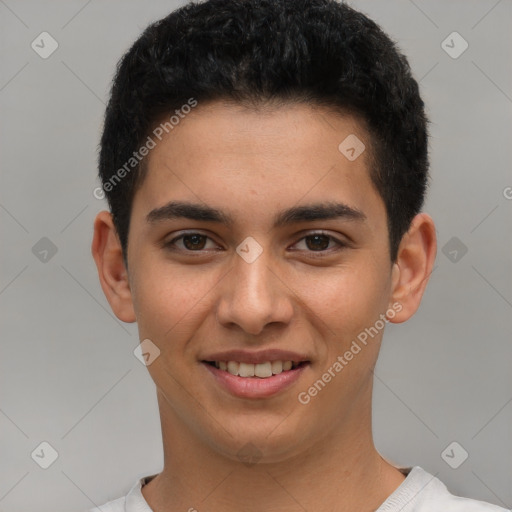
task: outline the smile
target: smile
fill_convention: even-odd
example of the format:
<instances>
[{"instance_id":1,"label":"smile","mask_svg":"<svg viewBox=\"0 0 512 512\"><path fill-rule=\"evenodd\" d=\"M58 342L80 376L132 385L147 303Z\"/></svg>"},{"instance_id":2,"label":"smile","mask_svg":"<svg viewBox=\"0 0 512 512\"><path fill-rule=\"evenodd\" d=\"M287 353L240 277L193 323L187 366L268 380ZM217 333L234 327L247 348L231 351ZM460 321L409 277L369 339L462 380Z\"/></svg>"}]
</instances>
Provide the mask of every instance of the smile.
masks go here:
<instances>
[{"instance_id":1,"label":"smile","mask_svg":"<svg viewBox=\"0 0 512 512\"><path fill-rule=\"evenodd\" d=\"M292 361L283 361L278 360L274 361L269 361L255 364L233 361L206 361L206 363L216 367L216 368L229 373L232 375L244 378L268 378L296 368L300 365L305 363L300 363Z\"/></svg>"},{"instance_id":2,"label":"smile","mask_svg":"<svg viewBox=\"0 0 512 512\"><path fill-rule=\"evenodd\" d=\"M310 366L310 361L295 362L290 360L280 360L251 363L232 361L212 361L202 360L202 365L213 378L211 382L215 388L219 387L226 392L239 398L250 399L263 399L279 394L292 386Z\"/></svg>"}]
</instances>

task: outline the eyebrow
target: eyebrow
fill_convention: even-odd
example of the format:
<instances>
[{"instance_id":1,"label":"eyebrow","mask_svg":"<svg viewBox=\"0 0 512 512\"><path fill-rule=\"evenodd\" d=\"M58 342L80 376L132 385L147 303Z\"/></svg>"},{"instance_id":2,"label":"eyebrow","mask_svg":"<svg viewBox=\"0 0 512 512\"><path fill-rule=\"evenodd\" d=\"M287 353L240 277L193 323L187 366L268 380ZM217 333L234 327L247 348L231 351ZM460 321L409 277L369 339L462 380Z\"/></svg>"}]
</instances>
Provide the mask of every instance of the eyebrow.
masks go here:
<instances>
[{"instance_id":1,"label":"eyebrow","mask_svg":"<svg viewBox=\"0 0 512 512\"><path fill-rule=\"evenodd\" d=\"M364 221L367 217L361 210L339 202L326 202L292 207L278 213L274 219L274 227L280 227L296 223L318 220L331 220L340 219L354 221ZM203 204L180 201L172 201L163 206L152 210L146 217L146 221L151 224L162 221L183 218L191 220L221 223L231 227L235 221L230 215L218 209Z\"/></svg>"}]
</instances>

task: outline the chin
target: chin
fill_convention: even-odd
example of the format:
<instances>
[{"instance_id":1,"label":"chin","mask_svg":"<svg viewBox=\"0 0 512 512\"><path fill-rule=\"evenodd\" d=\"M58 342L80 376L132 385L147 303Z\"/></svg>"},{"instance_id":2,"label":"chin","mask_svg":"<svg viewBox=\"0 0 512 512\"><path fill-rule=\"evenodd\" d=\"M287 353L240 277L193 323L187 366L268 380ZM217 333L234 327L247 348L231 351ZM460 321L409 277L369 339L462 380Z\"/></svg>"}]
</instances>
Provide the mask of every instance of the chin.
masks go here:
<instances>
[{"instance_id":1,"label":"chin","mask_svg":"<svg viewBox=\"0 0 512 512\"><path fill-rule=\"evenodd\" d=\"M241 462L249 467L259 463L269 464L282 462L290 459L307 450L314 442L308 440L304 434L305 430L301 429L290 420L291 416L286 419L286 414L278 417L273 417L272 421L256 420L247 418L247 421L241 421L231 425L224 425L228 431L221 429L216 431L210 439L210 447L219 454L231 460ZM297 433L302 431L300 438ZM232 437L227 432L232 432Z\"/></svg>"}]
</instances>

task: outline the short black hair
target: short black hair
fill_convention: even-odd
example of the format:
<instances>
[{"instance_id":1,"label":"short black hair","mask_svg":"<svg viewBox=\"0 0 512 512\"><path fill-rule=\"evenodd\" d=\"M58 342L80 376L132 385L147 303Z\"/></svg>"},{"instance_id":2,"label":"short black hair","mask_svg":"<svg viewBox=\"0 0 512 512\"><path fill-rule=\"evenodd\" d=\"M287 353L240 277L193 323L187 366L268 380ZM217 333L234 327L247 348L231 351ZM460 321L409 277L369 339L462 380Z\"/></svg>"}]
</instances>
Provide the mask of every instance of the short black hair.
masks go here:
<instances>
[{"instance_id":1,"label":"short black hair","mask_svg":"<svg viewBox=\"0 0 512 512\"><path fill-rule=\"evenodd\" d=\"M138 153L159 121L181 112L184 106L222 100L255 106L270 103L303 103L356 114L369 134L370 178L386 206L391 262L396 260L399 243L414 217L422 208L428 180L428 122L417 82L413 77L406 57L374 21L345 4L332 0L208 0L189 3L149 26L118 63L106 111L99 157L99 172L126 261L131 209L134 195L145 175L144 159Z\"/></svg>"}]
</instances>

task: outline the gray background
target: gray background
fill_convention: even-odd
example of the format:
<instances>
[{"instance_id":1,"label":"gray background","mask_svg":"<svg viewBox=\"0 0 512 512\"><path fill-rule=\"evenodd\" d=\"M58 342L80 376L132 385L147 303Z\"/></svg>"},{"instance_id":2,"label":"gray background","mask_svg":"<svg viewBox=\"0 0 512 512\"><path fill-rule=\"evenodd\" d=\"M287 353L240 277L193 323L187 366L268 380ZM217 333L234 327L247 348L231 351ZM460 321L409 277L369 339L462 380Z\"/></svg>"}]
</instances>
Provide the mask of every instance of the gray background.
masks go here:
<instances>
[{"instance_id":1,"label":"gray background","mask_svg":"<svg viewBox=\"0 0 512 512\"><path fill-rule=\"evenodd\" d=\"M1 156L0 219L2 242L0 293L2 332L0 367L0 512L83 510L124 494L140 476L158 472L162 468L161 435L154 383L133 352L139 341L135 325L124 325L113 316L99 286L90 250L93 217L106 205L92 196L96 181L96 154L106 97L117 60L148 23L164 16L179 4L172 1L28 1L0 0L0 52ZM419 465L439 477L455 493L512 507L512 415L511 338L512 286L511 173L512 63L511 54L512 1L362 0L350 2L377 21L399 44L408 57L431 115L432 184L426 209L437 222L439 248L436 266L419 312L408 323L388 326L375 378L374 429L377 448L389 460L402 466ZM48 59L42 59L30 46L43 30L49 32L60 46ZM58 452L58 459L47 469L42 469L30 455L45 440ZM462 35L470 47L455 60L440 45L455 30ZM452 469L440 455L451 442L458 441L450 461L460 459L463 448L470 456L458 469ZM449 45L461 48L459 40Z\"/></svg>"}]
</instances>

